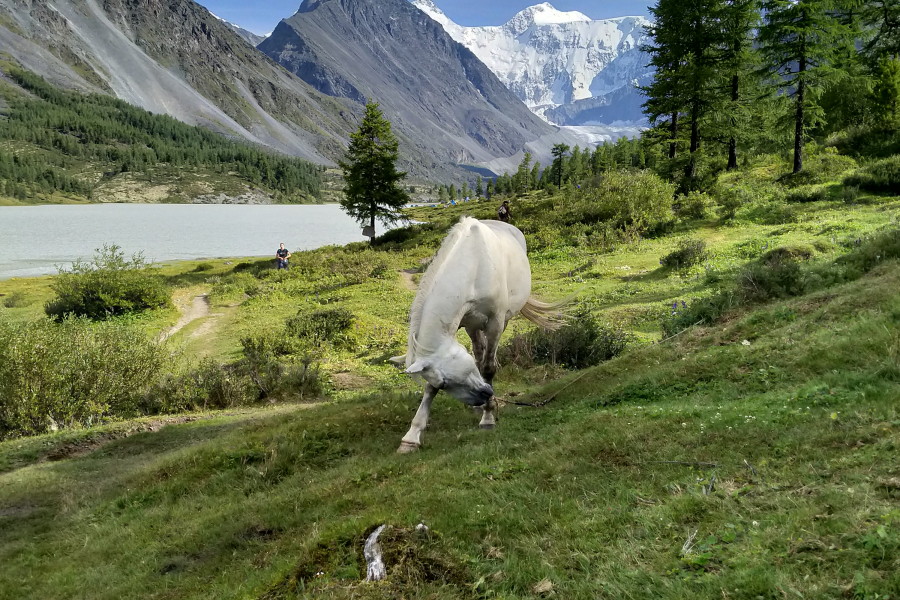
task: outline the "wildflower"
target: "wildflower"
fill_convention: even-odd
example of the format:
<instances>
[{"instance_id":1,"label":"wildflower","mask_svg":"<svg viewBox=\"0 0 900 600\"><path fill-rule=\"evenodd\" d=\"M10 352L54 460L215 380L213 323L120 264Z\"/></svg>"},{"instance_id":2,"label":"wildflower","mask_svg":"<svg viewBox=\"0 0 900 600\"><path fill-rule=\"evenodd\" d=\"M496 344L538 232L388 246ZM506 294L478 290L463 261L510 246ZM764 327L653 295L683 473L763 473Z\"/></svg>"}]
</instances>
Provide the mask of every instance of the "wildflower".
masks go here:
<instances>
[{"instance_id":1,"label":"wildflower","mask_svg":"<svg viewBox=\"0 0 900 600\"><path fill-rule=\"evenodd\" d=\"M746 346L750 346L751 344L751 342L747 340L743 340L742 343L742 345Z\"/></svg>"},{"instance_id":2,"label":"wildflower","mask_svg":"<svg viewBox=\"0 0 900 600\"><path fill-rule=\"evenodd\" d=\"M687 308L686 302L683 299L681 302L683 308Z\"/></svg>"}]
</instances>

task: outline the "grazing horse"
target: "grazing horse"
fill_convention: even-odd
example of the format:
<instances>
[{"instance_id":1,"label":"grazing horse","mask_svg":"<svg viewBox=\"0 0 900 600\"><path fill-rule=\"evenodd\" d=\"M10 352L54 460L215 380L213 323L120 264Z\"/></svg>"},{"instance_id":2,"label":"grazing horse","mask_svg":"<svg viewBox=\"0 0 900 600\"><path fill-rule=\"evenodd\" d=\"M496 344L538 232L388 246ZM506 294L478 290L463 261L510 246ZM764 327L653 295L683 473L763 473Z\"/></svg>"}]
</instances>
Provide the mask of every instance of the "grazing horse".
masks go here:
<instances>
[{"instance_id":1,"label":"grazing horse","mask_svg":"<svg viewBox=\"0 0 900 600\"><path fill-rule=\"evenodd\" d=\"M549 316L570 300L548 305L531 298L531 277L525 238L521 231L508 223L496 221L479 221L465 216L451 229L424 275L411 308L407 355L391 358L391 362L406 365L406 373L426 383L423 398L408 432L403 438L398 453L416 451L421 446L421 435L427 424L431 403L440 389L466 404L484 409L480 425L484 429L493 429L496 421L492 382L499 365L496 357L500 337L510 320L519 313L543 328L556 328L560 323ZM474 357L456 340L457 330L464 327L471 340Z\"/></svg>"}]
</instances>

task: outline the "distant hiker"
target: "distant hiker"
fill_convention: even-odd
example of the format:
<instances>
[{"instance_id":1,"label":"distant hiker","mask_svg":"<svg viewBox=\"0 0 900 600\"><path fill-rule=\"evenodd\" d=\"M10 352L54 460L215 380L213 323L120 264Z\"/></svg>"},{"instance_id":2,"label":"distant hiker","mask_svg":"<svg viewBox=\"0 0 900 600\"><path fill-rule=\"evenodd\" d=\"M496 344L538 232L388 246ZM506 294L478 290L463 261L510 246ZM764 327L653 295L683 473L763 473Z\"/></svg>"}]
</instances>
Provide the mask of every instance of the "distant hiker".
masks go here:
<instances>
[{"instance_id":1,"label":"distant hiker","mask_svg":"<svg viewBox=\"0 0 900 600\"><path fill-rule=\"evenodd\" d=\"M285 243L281 243L280 248L276 251L277 267L279 269L288 269L288 260L292 254L285 248Z\"/></svg>"},{"instance_id":2,"label":"distant hiker","mask_svg":"<svg viewBox=\"0 0 900 600\"><path fill-rule=\"evenodd\" d=\"M497 212L499 220L509 223L511 214L509 207L509 200L504 200Z\"/></svg>"}]
</instances>

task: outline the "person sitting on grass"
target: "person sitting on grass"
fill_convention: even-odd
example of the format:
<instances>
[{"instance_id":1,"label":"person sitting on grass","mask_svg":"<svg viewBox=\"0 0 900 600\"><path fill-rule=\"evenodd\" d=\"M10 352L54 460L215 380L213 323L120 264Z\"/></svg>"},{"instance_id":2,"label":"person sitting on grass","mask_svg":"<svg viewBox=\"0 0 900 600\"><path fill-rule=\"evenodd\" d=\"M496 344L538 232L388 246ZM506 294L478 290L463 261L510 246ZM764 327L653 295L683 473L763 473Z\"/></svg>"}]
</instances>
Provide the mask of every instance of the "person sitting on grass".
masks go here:
<instances>
[{"instance_id":1,"label":"person sitting on grass","mask_svg":"<svg viewBox=\"0 0 900 600\"><path fill-rule=\"evenodd\" d=\"M504 200L498 210L498 216L499 220L509 223L511 214L509 207L509 200Z\"/></svg>"},{"instance_id":2,"label":"person sitting on grass","mask_svg":"<svg viewBox=\"0 0 900 600\"><path fill-rule=\"evenodd\" d=\"M276 251L277 267L279 269L288 269L288 260L292 254L285 248L285 243L281 243L280 248Z\"/></svg>"}]
</instances>

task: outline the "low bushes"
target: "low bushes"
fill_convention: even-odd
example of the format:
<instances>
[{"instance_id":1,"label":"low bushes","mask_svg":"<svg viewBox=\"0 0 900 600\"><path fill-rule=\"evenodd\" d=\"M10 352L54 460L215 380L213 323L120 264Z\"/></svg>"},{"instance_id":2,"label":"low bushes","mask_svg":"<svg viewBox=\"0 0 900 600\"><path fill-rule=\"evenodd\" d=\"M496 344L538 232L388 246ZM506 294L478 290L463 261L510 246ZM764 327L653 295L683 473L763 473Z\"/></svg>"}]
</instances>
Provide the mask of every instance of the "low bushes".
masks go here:
<instances>
[{"instance_id":1,"label":"low bushes","mask_svg":"<svg viewBox=\"0 0 900 600\"><path fill-rule=\"evenodd\" d=\"M879 161L858 170L844 179L844 185L872 192L882 192L900 194L900 156L894 156Z\"/></svg>"},{"instance_id":2,"label":"low bushes","mask_svg":"<svg viewBox=\"0 0 900 600\"><path fill-rule=\"evenodd\" d=\"M57 297L45 304L45 311L50 317L59 318L71 314L97 320L151 309L166 308L172 305L169 289L161 277L153 273L141 254L135 254L129 262L117 245L105 245L96 253L92 262L76 262L69 271L62 270L51 286Z\"/></svg>"},{"instance_id":3,"label":"low bushes","mask_svg":"<svg viewBox=\"0 0 900 600\"><path fill-rule=\"evenodd\" d=\"M537 329L515 336L499 350L499 358L502 364L511 363L523 368L529 368L538 364L548 364L559 365L572 369L580 369L595 365L619 355L631 341L631 336L619 328L611 327L600 322L587 305L581 305L571 316L564 327L556 331L546 331Z\"/></svg>"},{"instance_id":4,"label":"low bushes","mask_svg":"<svg viewBox=\"0 0 900 600\"><path fill-rule=\"evenodd\" d=\"M675 187L649 171L630 172L611 171L593 180L580 195L575 196L564 217L568 224L581 223L595 223L607 221L627 238L660 233L670 227L674 219L673 204Z\"/></svg>"},{"instance_id":5,"label":"low bushes","mask_svg":"<svg viewBox=\"0 0 900 600\"><path fill-rule=\"evenodd\" d=\"M310 313L301 312L295 316L288 319L286 323L287 336L307 341L316 346L327 342L337 345L344 345L350 341L348 335L354 322L354 315L346 308L321 309Z\"/></svg>"},{"instance_id":6,"label":"low bushes","mask_svg":"<svg viewBox=\"0 0 900 600\"><path fill-rule=\"evenodd\" d=\"M701 240L686 239L679 242L677 249L660 259L660 264L664 267L680 270L689 268L703 262L708 256L707 246L705 242Z\"/></svg>"},{"instance_id":7,"label":"low bushes","mask_svg":"<svg viewBox=\"0 0 900 600\"><path fill-rule=\"evenodd\" d=\"M709 297L673 305L670 317L663 321L663 330L666 335L672 335L699 322L708 325L716 321L729 310L745 304L801 295L859 278L885 261L900 259L900 229L892 228L881 231L872 237L860 242L851 252L830 263L816 263L804 264L812 258L814 250L805 246L791 246L777 248L766 253L740 271L735 286L721 290Z\"/></svg>"},{"instance_id":8,"label":"low bushes","mask_svg":"<svg viewBox=\"0 0 900 600\"><path fill-rule=\"evenodd\" d=\"M114 323L93 323L83 318L65 317L58 324L48 319L36 320L17 326L0 320L0 437L41 433L60 427L88 426L112 415L130 416L138 413L142 394L170 365L170 356L162 347L137 330Z\"/></svg>"},{"instance_id":9,"label":"low bushes","mask_svg":"<svg viewBox=\"0 0 900 600\"><path fill-rule=\"evenodd\" d=\"M6 308L22 308L30 305L34 302L26 296L25 292L16 291L3 298L2 305Z\"/></svg>"}]
</instances>

